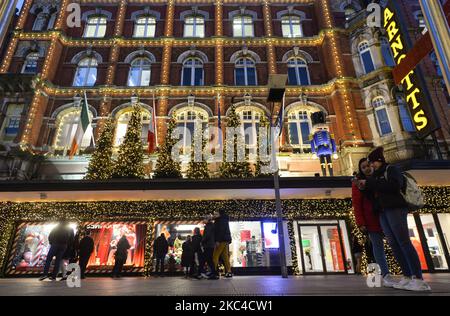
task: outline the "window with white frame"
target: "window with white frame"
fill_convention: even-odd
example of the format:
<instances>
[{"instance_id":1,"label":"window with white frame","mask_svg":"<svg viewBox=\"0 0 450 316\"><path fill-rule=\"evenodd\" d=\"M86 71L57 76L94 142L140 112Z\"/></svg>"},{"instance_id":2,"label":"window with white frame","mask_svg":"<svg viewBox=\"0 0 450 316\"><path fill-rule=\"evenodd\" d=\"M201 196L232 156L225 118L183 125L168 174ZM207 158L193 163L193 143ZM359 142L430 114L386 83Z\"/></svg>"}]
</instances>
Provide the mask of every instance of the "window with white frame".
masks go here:
<instances>
[{"instance_id":1,"label":"window with white frame","mask_svg":"<svg viewBox=\"0 0 450 316\"><path fill-rule=\"evenodd\" d=\"M85 29L84 36L86 38L102 38L105 36L107 27L107 17L101 15L99 16L90 16L87 21Z\"/></svg>"},{"instance_id":2,"label":"window with white frame","mask_svg":"<svg viewBox=\"0 0 450 316\"><path fill-rule=\"evenodd\" d=\"M39 53L35 52L31 53L26 56L24 64L22 69L22 73L27 74L36 74L38 71L38 67Z\"/></svg>"},{"instance_id":3,"label":"window with white frame","mask_svg":"<svg viewBox=\"0 0 450 316\"><path fill-rule=\"evenodd\" d=\"M358 47L359 54L362 65L363 65L364 73L368 74L376 69L374 63L370 49L369 43L367 41L363 41L365 42L360 43Z\"/></svg>"},{"instance_id":4,"label":"window with white frame","mask_svg":"<svg viewBox=\"0 0 450 316\"><path fill-rule=\"evenodd\" d=\"M246 148L252 150L256 154L258 135L259 129L259 125L261 117L264 113L260 110L253 108L244 107L240 109L238 108L236 111L240 118L241 124L241 131L242 135L245 135L245 140Z\"/></svg>"},{"instance_id":5,"label":"window with white frame","mask_svg":"<svg viewBox=\"0 0 450 316\"><path fill-rule=\"evenodd\" d=\"M308 66L305 60L301 58L295 57L288 60L288 79L289 85L300 85L304 86L309 85L311 84Z\"/></svg>"},{"instance_id":6,"label":"window with white frame","mask_svg":"<svg viewBox=\"0 0 450 316\"><path fill-rule=\"evenodd\" d=\"M131 64L128 80L128 86L132 87L143 86L150 86L151 70L151 63L149 59L144 57L140 57L133 60Z\"/></svg>"},{"instance_id":7,"label":"window with white frame","mask_svg":"<svg viewBox=\"0 0 450 316\"><path fill-rule=\"evenodd\" d=\"M134 28L134 32L133 37L140 38L150 38L155 37L156 27L156 19L152 16L141 16L136 19L136 20Z\"/></svg>"},{"instance_id":8,"label":"window with white frame","mask_svg":"<svg viewBox=\"0 0 450 316\"><path fill-rule=\"evenodd\" d=\"M238 15L233 18L233 33L234 37L253 37L254 35L254 29L252 16L248 15Z\"/></svg>"},{"instance_id":9,"label":"window with white frame","mask_svg":"<svg viewBox=\"0 0 450 316\"><path fill-rule=\"evenodd\" d=\"M33 25L32 31L44 31L47 29L48 19L48 14L43 12L40 12L37 16Z\"/></svg>"},{"instance_id":10,"label":"window with white frame","mask_svg":"<svg viewBox=\"0 0 450 316\"><path fill-rule=\"evenodd\" d=\"M385 101L383 97L377 97L372 100L372 105L374 109L376 118L377 125L381 136L384 136L392 133L391 123L390 122L387 110L387 106Z\"/></svg>"},{"instance_id":11,"label":"window with white frame","mask_svg":"<svg viewBox=\"0 0 450 316\"><path fill-rule=\"evenodd\" d=\"M57 125L55 143L55 149L62 150L60 149L66 150L70 149L78 127L78 124L80 124L80 115L81 109L74 109L68 112L66 111L57 117ZM93 136L93 130L91 124L88 129L85 133L81 142L80 149L88 148L91 144ZM91 112L88 114L92 116Z\"/></svg>"},{"instance_id":12,"label":"window with white frame","mask_svg":"<svg viewBox=\"0 0 450 316\"><path fill-rule=\"evenodd\" d=\"M78 64L77 70L75 76L73 86L94 86L96 82L97 78L97 69L98 63L96 59L91 57L86 57L81 60Z\"/></svg>"},{"instance_id":13,"label":"window with white frame","mask_svg":"<svg viewBox=\"0 0 450 316\"><path fill-rule=\"evenodd\" d=\"M235 82L237 86L253 86L257 85L257 77L255 61L249 57L241 57L236 61L235 66Z\"/></svg>"},{"instance_id":14,"label":"window with white frame","mask_svg":"<svg viewBox=\"0 0 450 316\"><path fill-rule=\"evenodd\" d=\"M203 16L197 15L190 15L185 18L184 25L184 37L194 37L201 38L205 37L205 20Z\"/></svg>"},{"instance_id":15,"label":"window with white frame","mask_svg":"<svg viewBox=\"0 0 450 316\"><path fill-rule=\"evenodd\" d=\"M190 146L194 144L194 135L197 125L197 124L201 124L202 132L206 129L208 122L208 118L207 114L202 111L199 111L198 108L192 107L191 108L187 108L177 111L175 118L177 123L177 127L182 129L183 133L180 140L183 142L182 154L187 154L190 150Z\"/></svg>"},{"instance_id":16,"label":"window with white frame","mask_svg":"<svg viewBox=\"0 0 450 316\"><path fill-rule=\"evenodd\" d=\"M183 64L182 73L182 86L202 86L204 83L204 76L203 63L201 59L196 57L190 57L185 60Z\"/></svg>"},{"instance_id":17,"label":"window with white frame","mask_svg":"<svg viewBox=\"0 0 450 316\"><path fill-rule=\"evenodd\" d=\"M24 106L23 104L8 104L5 117L3 123L1 136L1 140L6 142L14 140L17 135L19 131L21 116Z\"/></svg>"},{"instance_id":18,"label":"window with white frame","mask_svg":"<svg viewBox=\"0 0 450 316\"><path fill-rule=\"evenodd\" d=\"M312 129L311 112L307 110L301 109L297 109L289 112L288 115L289 137L290 144L295 148L299 148L303 151L311 148L311 144L310 137Z\"/></svg>"},{"instance_id":19,"label":"window with white frame","mask_svg":"<svg viewBox=\"0 0 450 316\"><path fill-rule=\"evenodd\" d=\"M302 22L300 17L295 15L286 15L288 16L283 16L281 20L283 37L294 38L303 37Z\"/></svg>"},{"instance_id":20,"label":"window with white frame","mask_svg":"<svg viewBox=\"0 0 450 316\"><path fill-rule=\"evenodd\" d=\"M114 142L115 146L120 146L124 140L127 130L129 121L130 121L133 110L132 108L127 108L118 115L117 122L117 126L115 134L115 140ZM147 110L143 110L141 115L142 123L141 141L145 146L148 142L148 134L150 123L150 114Z\"/></svg>"},{"instance_id":21,"label":"window with white frame","mask_svg":"<svg viewBox=\"0 0 450 316\"><path fill-rule=\"evenodd\" d=\"M390 67L395 67L396 64L394 58L390 45L387 39L385 38L381 38L381 48L383 57L385 64L386 65Z\"/></svg>"}]
</instances>

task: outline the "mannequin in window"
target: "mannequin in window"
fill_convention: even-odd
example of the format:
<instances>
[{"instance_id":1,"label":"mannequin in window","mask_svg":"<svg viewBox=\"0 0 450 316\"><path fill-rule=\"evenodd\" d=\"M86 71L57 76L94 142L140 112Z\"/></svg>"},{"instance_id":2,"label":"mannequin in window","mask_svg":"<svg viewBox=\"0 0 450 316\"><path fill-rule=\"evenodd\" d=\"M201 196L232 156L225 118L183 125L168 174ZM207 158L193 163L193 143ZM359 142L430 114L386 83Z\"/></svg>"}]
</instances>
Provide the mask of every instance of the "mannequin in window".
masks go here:
<instances>
[{"instance_id":1,"label":"mannequin in window","mask_svg":"<svg viewBox=\"0 0 450 316\"><path fill-rule=\"evenodd\" d=\"M326 171L328 166L329 175L333 177L333 172L332 155L336 160L337 154L335 141L333 135L329 133L327 124L325 122L325 114L322 112L316 112L311 115L312 122L314 134L310 136L311 142L311 147L315 158L319 157L323 176L327 175Z\"/></svg>"}]
</instances>

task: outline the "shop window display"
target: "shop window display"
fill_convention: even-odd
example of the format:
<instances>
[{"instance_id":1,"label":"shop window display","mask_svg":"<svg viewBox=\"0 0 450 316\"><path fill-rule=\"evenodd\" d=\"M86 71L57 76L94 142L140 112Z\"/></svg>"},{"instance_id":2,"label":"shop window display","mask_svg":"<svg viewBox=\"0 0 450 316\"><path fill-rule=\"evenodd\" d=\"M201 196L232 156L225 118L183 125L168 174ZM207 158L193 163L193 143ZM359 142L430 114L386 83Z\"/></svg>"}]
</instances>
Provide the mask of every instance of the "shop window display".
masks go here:
<instances>
[{"instance_id":1,"label":"shop window display","mask_svg":"<svg viewBox=\"0 0 450 316\"><path fill-rule=\"evenodd\" d=\"M445 258L445 255L441 239L437 230L435 222L433 216L430 214L420 216L427 242L433 264L435 270L448 270L448 264Z\"/></svg>"},{"instance_id":2,"label":"shop window display","mask_svg":"<svg viewBox=\"0 0 450 316\"><path fill-rule=\"evenodd\" d=\"M412 243L418 254L420 261L422 270L428 270L428 264L427 264L425 255L420 239L419 232L418 232L414 217L411 213L409 216L408 214L408 221L409 235Z\"/></svg>"},{"instance_id":3,"label":"shop window display","mask_svg":"<svg viewBox=\"0 0 450 316\"><path fill-rule=\"evenodd\" d=\"M16 235L17 237L13 246L12 252L14 255L9 267L10 273L41 273L45 264L48 252L50 248L48 237L53 228L58 224L56 223L25 223L19 224ZM74 230L75 235L78 227L75 223L69 223L70 227Z\"/></svg>"},{"instance_id":4,"label":"shop window display","mask_svg":"<svg viewBox=\"0 0 450 316\"><path fill-rule=\"evenodd\" d=\"M448 250L450 250L450 214L438 214L438 218L442 229L443 235L442 237L444 241L446 244Z\"/></svg>"}]
</instances>

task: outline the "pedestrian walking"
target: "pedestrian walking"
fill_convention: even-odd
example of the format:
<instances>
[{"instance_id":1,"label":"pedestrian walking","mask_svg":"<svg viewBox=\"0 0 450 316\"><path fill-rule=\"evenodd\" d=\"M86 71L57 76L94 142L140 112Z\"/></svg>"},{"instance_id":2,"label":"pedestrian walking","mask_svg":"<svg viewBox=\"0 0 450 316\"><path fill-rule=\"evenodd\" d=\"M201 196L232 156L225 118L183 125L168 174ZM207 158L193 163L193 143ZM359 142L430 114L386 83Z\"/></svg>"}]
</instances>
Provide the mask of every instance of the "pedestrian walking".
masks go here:
<instances>
[{"instance_id":1,"label":"pedestrian walking","mask_svg":"<svg viewBox=\"0 0 450 316\"><path fill-rule=\"evenodd\" d=\"M50 280L54 281L59 271L61 261L66 250L69 242L71 229L73 234L73 229L68 226L68 222L66 220L62 220L57 226L53 228L49 235L48 239L50 246L49 252L48 252L44 268L43 275L38 279L41 281L45 280L46 278L50 278ZM55 256L55 262L52 274L49 276L49 271L51 263Z\"/></svg>"},{"instance_id":2,"label":"pedestrian walking","mask_svg":"<svg viewBox=\"0 0 450 316\"><path fill-rule=\"evenodd\" d=\"M94 241L90 235L90 230L86 230L84 237L81 240L79 244L79 262L81 273L81 279L85 279L85 272L90 258L94 250Z\"/></svg>"},{"instance_id":3,"label":"pedestrian walking","mask_svg":"<svg viewBox=\"0 0 450 316\"><path fill-rule=\"evenodd\" d=\"M67 276L72 272L67 272L67 265L71 263L75 263L77 262L76 257L77 257L76 244L76 239L79 238L79 234L75 235L73 229L69 229L69 239L66 250L62 258L62 263L60 266L60 272L62 273L62 277L61 281L63 281L67 280Z\"/></svg>"},{"instance_id":4,"label":"pedestrian walking","mask_svg":"<svg viewBox=\"0 0 450 316\"><path fill-rule=\"evenodd\" d=\"M190 269L192 265L192 263L194 259L194 254L192 244L192 239L190 235L188 235L186 241L182 244L182 248L181 265L184 268L185 278L188 278L190 274Z\"/></svg>"},{"instance_id":5,"label":"pedestrian walking","mask_svg":"<svg viewBox=\"0 0 450 316\"><path fill-rule=\"evenodd\" d=\"M225 268L225 277L230 278L232 277L231 268L229 257L229 245L232 241L231 234L229 226L229 217L226 213L222 208L215 220L214 224L215 242L215 250L214 248L213 258L216 275L215 276L216 280L218 278L217 267L219 262L219 258L222 258Z\"/></svg>"},{"instance_id":6,"label":"pedestrian walking","mask_svg":"<svg viewBox=\"0 0 450 316\"><path fill-rule=\"evenodd\" d=\"M199 274L204 278L214 278L216 274L213 258L215 244L214 227L213 216L209 214L205 219L205 225L201 243L203 250L203 255L200 262L199 267ZM209 276L205 272L205 262L208 266L209 270Z\"/></svg>"},{"instance_id":7,"label":"pedestrian walking","mask_svg":"<svg viewBox=\"0 0 450 316\"><path fill-rule=\"evenodd\" d=\"M154 257L156 260L156 265L155 272L160 274L158 275L163 276L164 276L164 268L165 259L169 249L169 245L164 233L163 233L158 237L157 237L154 243L153 252L154 250Z\"/></svg>"},{"instance_id":8,"label":"pedestrian walking","mask_svg":"<svg viewBox=\"0 0 450 316\"><path fill-rule=\"evenodd\" d=\"M200 272L200 263L202 259L203 255L202 247L201 243L202 241L202 237L199 226L194 229L194 234L192 237L192 243L193 257L190 274L196 277L197 279L201 279Z\"/></svg>"},{"instance_id":9,"label":"pedestrian walking","mask_svg":"<svg viewBox=\"0 0 450 316\"><path fill-rule=\"evenodd\" d=\"M128 255L128 251L131 247L128 240L124 234L120 239L117 244L117 249L115 253L115 264L112 273L112 277L115 278L120 278L123 267L127 259Z\"/></svg>"}]
</instances>

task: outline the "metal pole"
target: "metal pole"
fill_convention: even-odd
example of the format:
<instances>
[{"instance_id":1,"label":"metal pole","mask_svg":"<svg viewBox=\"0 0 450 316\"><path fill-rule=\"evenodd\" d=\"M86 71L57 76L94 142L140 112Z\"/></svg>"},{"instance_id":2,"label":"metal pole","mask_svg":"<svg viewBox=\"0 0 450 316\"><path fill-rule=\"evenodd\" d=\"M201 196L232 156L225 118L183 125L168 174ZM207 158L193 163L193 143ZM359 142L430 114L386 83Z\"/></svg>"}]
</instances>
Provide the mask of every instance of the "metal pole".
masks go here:
<instances>
[{"instance_id":1,"label":"metal pole","mask_svg":"<svg viewBox=\"0 0 450 316\"><path fill-rule=\"evenodd\" d=\"M444 160L439 144L435 133L434 131L431 135L437 152L438 159L440 160Z\"/></svg>"},{"instance_id":2,"label":"metal pole","mask_svg":"<svg viewBox=\"0 0 450 316\"><path fill-rule=\"evenodd\" d=\"M283 217L282 210L280 189L279 180L279 169L278 164L276 158L276 152L275 147L276 141L276 137L274 127L273 129L272 118L271 120L271 127L272 125L271 134L271 159L274 166L276 170L274 173L274 184L276 207L277 222L277 226L279 245L279 252L280 258L281 272L282 278L288 278L287 266L286 259L285 241L284 234Z\"/></svg>"},{"instance_id":3,"label":"metal pole","mask_svg":"<svg viewBox=\"0 0 450 316\"><path fill-rule=\"evenodd\" d=\"M450 94L450 32L446 17L441 4L439 0L419 0L419 1L424 17L433 45L443 76L448 91Z\"/></svg>"}]
</instances>

